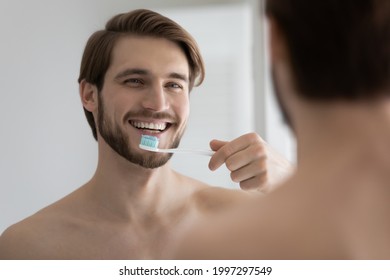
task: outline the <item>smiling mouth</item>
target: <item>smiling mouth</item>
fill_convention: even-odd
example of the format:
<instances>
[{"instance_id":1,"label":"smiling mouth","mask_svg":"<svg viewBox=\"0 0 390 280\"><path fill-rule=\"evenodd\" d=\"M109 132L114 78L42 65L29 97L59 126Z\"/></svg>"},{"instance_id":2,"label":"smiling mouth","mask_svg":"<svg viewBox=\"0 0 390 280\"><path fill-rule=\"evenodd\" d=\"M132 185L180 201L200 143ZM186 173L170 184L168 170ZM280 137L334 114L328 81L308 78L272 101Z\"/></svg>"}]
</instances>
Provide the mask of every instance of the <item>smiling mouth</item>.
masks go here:
<instances>
[{"instance_id":1,"label":"smiling mouth","mask_svg":"<svg viewBox=\"0 0 390 280\"><path fill-rule=\"evenodd\" d=\"M142 130L149 131L147 132L158 134L156 133L161 133L167 130L173 124L169 123L159 123L147 122L133 121L129 121L129 122L133 127L137 129Z\"/></svg>"}]
</instances>

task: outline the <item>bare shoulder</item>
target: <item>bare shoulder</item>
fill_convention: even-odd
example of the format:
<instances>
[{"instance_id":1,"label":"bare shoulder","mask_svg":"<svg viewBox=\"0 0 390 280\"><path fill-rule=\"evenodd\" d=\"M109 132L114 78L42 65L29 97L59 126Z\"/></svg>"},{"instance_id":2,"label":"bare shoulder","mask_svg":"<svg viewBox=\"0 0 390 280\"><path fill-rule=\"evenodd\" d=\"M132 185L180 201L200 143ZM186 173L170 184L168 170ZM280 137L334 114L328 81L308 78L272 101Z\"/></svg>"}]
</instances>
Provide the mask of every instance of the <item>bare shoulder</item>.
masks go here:
<instances>
[{"instance_id":1,"label":"bare shoulder","mask_svg":"<svg viewBox=\"0 0 390 280\"><path fill-rule=\"evenodd\" d=\"M37 213L11 226L4 231L0 237L0 259L45 259L48 254L47 250L51 247L47 243L54 243L55 236L59 235L52 235L56 228L56 222L44 213Z\"/></svg>"},{"instance_id":2,"label":"bare shoulder","mask_svg":"<svg viewBox=\"0 0 390 280\"><path fill-rule=\"evenodd\" d=\"M204 216L197 224L188 230L183 239L179 241L177 259L306 259L326 259L330 258L341 259L348 257L347 253L340 251L343 246L339 228L330 220L329 211L324 210L319 199L313 196L313 200L302 199L300 195L294 193L295 188L282 188L279 190L260 198L256 198L244 204L240 204L213 215Z\"/></svg>"},{"instance_id":3,"label":"bare shoulder","mask_svg":"<svg viewBox=\"0 0 390 280\"><path fill-rule=\"evenodd\" d=\"M64 240L69 238L69 233L80 227L80 220L75 214L76 204L72 202L73 200L66 197L54 203L38 211L38 212L11 226L4 231L0 237L0 259L46 259L59 258L61 253L65 251L67 246L64 246Z\"/></svg>"},{"instance_id":4,"label":"bare shoulder","mask_svg":"<svg viewBox=\"0 0 390 280\"><path fill-rule=\"evenodd\" d=\"M191 205L195 208L197 212L207 213L208 212L216 212L223 209L228 208L235 204L249 200L262 195L262 193L255 191L244 191L240 189L235 189L213 186L207 184L203 182L187 176L180 174L179 175L182 184L187 187L182 189L188 189L187 197L188 199L186 203Z\"/></svg>"},{"instance_id":5,"label":"bare shoulder","mask_svg":"<svg viewBox=\"0 0 390 280\"><path fill-rule=\"evenodd\" d=\"M204 211L209 212L218 212L222 210L228 209L238 204L245 203L261 195L260 193L251 192L247 192L242 190L236 189L230 189L219 187L208 186L200 189L193 194L193 200L197 208Z\"/></svg>"}]
</instances>

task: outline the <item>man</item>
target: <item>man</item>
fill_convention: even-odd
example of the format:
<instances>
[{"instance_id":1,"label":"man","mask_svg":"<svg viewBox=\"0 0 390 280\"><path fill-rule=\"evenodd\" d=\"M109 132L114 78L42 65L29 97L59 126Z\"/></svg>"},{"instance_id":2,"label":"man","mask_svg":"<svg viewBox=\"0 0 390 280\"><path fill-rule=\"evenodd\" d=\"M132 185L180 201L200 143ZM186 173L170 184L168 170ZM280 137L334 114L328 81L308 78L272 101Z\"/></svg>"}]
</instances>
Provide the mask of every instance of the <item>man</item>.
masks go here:
<instances>
[{"instance_id":1,"label":"man","mask_svg":"<svg viewBox=\"0 0 390 280\"><path fill-rule=\"evenodd\" d=\"M236 259L390 259L390 51L390 1L372 0L332 0L322 1L300 0L267 0L267 13L270 29L270 46L273 75L279 101L287 119L296 134L298 146L298 160L297 171L278 189L249 206L236 209L204 221L186 237L179 258Z\"/></svg>"},{"instance_id":2,"label":"man","mask_svg":"<svg viewBox=\"0 0 390 280\"><path fill-rule=\"evenodd\" d=\"M7 229L0 238L0 258L7 259L146 259L164 258L184 228L196 218L210 212L220 211L235 201L252 199L252 195L239 191L211 187L194 179L179 174L171 169L168 163L171 155L144 151L138 147L142 135L152 135L159 138L160 148L170 148L178 146L186 125L189 113L189 93L194 85L201 83L204 77L203 62L196 43L188 33L171 20L151 11L137 10L132 12L115 16L107 23L106 28L93 34L87 43L82 60L79 79L81 100L94 136L98 143L99 158L96 172L90 181L66 197ZM216 140L211 143L211 148L216 151L210 162L210 169L214 170L225 163L231 172L232 179L244 189L267 187L267 173L264 144L256 134L247 134L228 143Z\"/></svg>"}]
</instances>

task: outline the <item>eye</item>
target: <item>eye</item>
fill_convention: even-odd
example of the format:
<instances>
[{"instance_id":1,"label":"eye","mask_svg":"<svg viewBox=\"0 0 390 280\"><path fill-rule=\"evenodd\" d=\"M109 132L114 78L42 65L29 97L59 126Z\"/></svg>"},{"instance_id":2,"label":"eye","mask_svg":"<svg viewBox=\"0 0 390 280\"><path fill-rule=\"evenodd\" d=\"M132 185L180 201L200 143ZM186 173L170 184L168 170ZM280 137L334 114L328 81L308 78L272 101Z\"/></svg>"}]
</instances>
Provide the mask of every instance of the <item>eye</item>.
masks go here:
<instances>
[{"instance_id":1,"label":"eye","mask_svg":"<svg viewBox=\"0 0 390 280\"><path fill-rule=\"evenodd\" d=\"M135 78L129 78L131 79L126 79L123 83L134 87L138 87L143 85L144 83L141 79Z\"/></svg>"},{"instance_id":2,"label":"eye","mask_svg":"<svg viewBox=\"0 0 390 280\"><path fill-rule=\"evenodd\" d=\"M167 89L168 88L177 89L183 89L183 86L177 83L173 82L170 82L166 84Z\"/></svg>"}]
</instances>

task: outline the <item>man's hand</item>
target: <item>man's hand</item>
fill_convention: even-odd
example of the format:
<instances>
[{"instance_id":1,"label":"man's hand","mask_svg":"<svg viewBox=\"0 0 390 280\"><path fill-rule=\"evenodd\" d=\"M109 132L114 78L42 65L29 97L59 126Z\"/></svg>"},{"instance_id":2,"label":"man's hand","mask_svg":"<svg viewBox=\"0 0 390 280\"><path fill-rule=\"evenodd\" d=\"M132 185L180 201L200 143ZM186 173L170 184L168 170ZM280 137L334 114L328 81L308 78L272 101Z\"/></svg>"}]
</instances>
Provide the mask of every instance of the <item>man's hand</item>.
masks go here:
<instances>
[{"instance_id":1,"label":"man's hand","mask_svg":"<svg viewBox=\"0 0 390 280\"><path fill-rule=\"evenodd\" d=\"M272 186L279 182L292 172L293 168L291 164L263 141L260 136L255 133L248 133L229 142L217 140L211 140L210 145L211 149L216 152L211 158L209 165L210 170L214 171L220 167L224 162L231 174L231 179L235 182L239 183L240 187L244 190L259 190L265 192L269 191Z\"/></svg>"}]
</instances>

